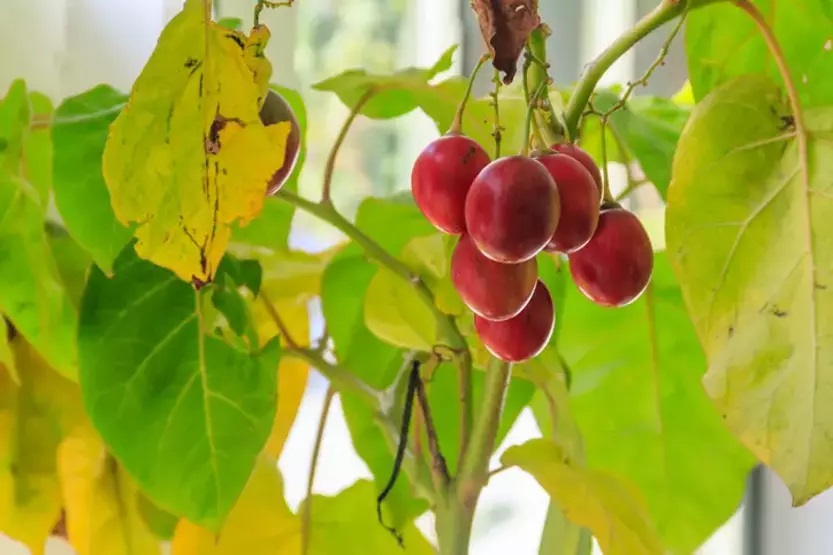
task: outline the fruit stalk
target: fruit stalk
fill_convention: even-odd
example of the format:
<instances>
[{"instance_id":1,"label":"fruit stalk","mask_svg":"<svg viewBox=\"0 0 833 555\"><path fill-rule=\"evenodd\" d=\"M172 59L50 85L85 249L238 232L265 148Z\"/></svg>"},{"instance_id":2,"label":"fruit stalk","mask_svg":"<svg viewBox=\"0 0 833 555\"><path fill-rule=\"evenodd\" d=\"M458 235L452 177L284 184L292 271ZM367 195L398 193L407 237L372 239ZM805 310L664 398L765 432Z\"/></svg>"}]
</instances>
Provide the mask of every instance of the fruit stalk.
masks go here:
<instances>
[{"instance_id":1,"label":"fruit stalk","mask_svg":"<svg viewBox=\"0 0 833 555\"><path fill-rule=\"evenodd\" d=\"M455 116L449 129L448 134L462 134L462 123L464 111L470 97L477 74L486 61L490 59L491 55L487 53L481 56L473 69L468 82L464 95L459 104L456 111Z\"/></svg>"},{"instance_id":2,"label":"fruit stalk","mask_svg":"<svg viewBox=\"0 0 833 555\"><path fill-rule=\"evenodd\" d=\"M545 25L541 25L530 34L527 43L527 56L531 64L525 72L526 76L532 84L530 90L535 90L536 84L545 83L545 88L542 94L543 102L543 108L548 111L550 117L545 117L546 128L549 133L548 142L559 142L564 135L564 131L556 115L549 98L549 81L546 45L546 39L550 35Z\"/></svg>"},{"instance_id":3,"label":"fruit stalk","mask_svg":"<svg viewBox=\"0 0 833 555\"><path fill-rule=\"evenodd\" d=\"M707 5L728 0L663 0L659 5L640 20L631 28L626 31L593 61L587 66L577 84L565 110L566 131L570 137L575 138L581 117L598 82L610 66L626 53L637 43L657 28L679 16L686 11L700 8Z\"/></svg>"}]
</instances>

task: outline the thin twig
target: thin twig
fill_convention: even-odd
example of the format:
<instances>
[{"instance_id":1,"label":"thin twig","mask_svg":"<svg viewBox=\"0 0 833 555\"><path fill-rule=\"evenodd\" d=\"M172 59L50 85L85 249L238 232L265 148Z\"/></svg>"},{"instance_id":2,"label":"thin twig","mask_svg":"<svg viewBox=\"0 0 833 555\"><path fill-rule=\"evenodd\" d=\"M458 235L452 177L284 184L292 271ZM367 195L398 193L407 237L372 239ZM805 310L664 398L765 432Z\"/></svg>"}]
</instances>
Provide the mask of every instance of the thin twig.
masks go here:
<instances>
[{"instance_id":1,"label":"thin twig","mask_svg":"<svg viewBox=\"0 0 833 555\"><path fill-rule=\"evenodd\" d=\"M460 424L460 433L458 461L459 466L465 458L468 450L469 437L472 429L473 416L472 363L470 354L467 349L454 356L453 362L457 369L459 394Z\"/></svg>"},{"instance_id":2,"label":"thin twig","mask_svg":"<svg viewBox=\"0 0 833 555\"><path fill-rule=\"evenodd\" d=\"M476 77L483 64L491 58L490 53L484 53L479 59L472 71L464 95L457 108L453 121L449 130L449 134L461 134L463 130L462 122L465 108L469 100Z\"/></svg>"},{"instance_id":3,"label":"thin twig","mask_svg":"<svg viewBox=\"0 0 833 555\"><path fill-rule=\"evenodd\" d=\"M500 151L502 135L502 128L500 124L499 99L498 101L500 88L503 83L500 77L499 71L495 68L492 81L494 84L494 89L490 96L491 96L494 110L494 128L492 133L495 143L495 159L500 158Z\"/></svg>"},{"instance_id":4,"label":"thin twig","mask_svg":"<svg viewBox=\"0 0 833 555\"><path fill-rule=\"evenodd\" d=\"M418 379L416 383L416 393L420 408L421 418L425 425L425 429L429 452L431 456L431 468L432 474L437 490L441 491L445 489L450 481L450 477L447 465L440 448L437 434L430 411L430 407L422 380Z\"/></svg>"},{"instance_id":5,"label":"thin twig","mask_svg":"<svg viewBox=\"0 0 833 555\"><path fill-rule=\"evenodd\" d=\"M335 394L335 390L331 384L326 392L320 416L314 445L311 459L306 492L306 502L304 505L301 517L302 555L306 555L309 549L310 537L311 510L314 480L321 448L323 442L324 432L329 412Z\"/></svg>"},{"instance_id":6,"label":"thin twig","mask_svg":"<svg viewBox=\"0 0 833 555\"><path fill-rule=\"evenodd\" d=\"M490 480L497 475L510 468L511 467L504 466L502 465L488 472L488 480Z\"/></svg>"},{"instance_id":7,"label":"thin twig","mask_svg":"<svg viewBox=\"0 0 833 555\"><path fill-rule=\"evenodd\" d=\"M299 351L304 348L299 343L294 340L285 323L277 311L274 305L269 298L265 291L261 289L258 297L263 303L270 317L276 325L279 332L288 346L293 350Z\"/></svg>"},{"instance_id":8,"label":"thin twig","mask_svg":"<svg viewBox=\"0 0 833 555\"><path fill-rule=\"evenodd\" d=\"M349 115L344 122L329 153L325 166L321 198L320 203L327 204L331 203L331 186L337 154L345 139L348 132L354 121L365 105L380 89L376 87L370 87L358 100L351 110Z\"/></svg>"}]
</instances>

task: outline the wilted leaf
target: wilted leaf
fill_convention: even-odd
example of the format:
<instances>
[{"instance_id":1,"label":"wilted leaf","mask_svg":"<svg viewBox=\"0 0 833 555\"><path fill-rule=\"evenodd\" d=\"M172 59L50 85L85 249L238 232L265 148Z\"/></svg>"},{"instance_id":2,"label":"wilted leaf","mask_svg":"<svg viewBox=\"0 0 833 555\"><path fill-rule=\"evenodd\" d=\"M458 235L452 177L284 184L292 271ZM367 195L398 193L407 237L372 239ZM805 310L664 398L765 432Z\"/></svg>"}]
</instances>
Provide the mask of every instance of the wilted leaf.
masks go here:
<instances>
[{"instance_id":1,"label":"wilted leaf","mask_svg":"<svg viewBox=\"0 0 833 555\"><path fill-rule=\"evenodd\" d=\"M687 17L685 34L689 73L695 98L700 101L713 89L741 75L765 74L781 85L779 73L760 32L749 16L731 2L719 2L705 9L695 10ZM786 63L804 106L829 106L833 93L833 57L831 29L833 25L833 4L828 0L750 0L758 7L773 30L785 56Z\"/></svg>"},{"instance_id":2,"label":"wilted leaf","mask_svg":"<svg viewBox=\"0 0 833 555\"><path fill-rule=\"evenodd\" d=\"M160 553L160 544L142 520L138 506L140 495L134 484L117 462L107 451L102 441L87 422L76 428L61 444L58 451L58 466L65 508L68 540L79 555L155 555Z\"/></svg>"},{"instance_id":3,"label":"wilted leaf","mask_svg":"<svg viewBox=\"0 0 833 555\"><path fill-rule=\"evenodd\" d=\"M833 308L833 250L831 178L833 171L833 107L805 110L804 119L808 129L807 159L803 161L794 129L784 129L782 117L788 114L777 85L764 76L749 76L730 81L709 94L698 104L680 141L669 191L666 229L669 254L680 283L687 306L708 359L708 372L703 382L727 425L762 461L778 473L790 489L797 505L833 485L833 412L828 408L824 393L833 382L833 335L829 314Z\"/></svg>"},{"instance_id":4,"label":"wilted leaf","mask_svg":"<svg viewBox=\"0 0 833 555\"><path fill-rule=\"evenodd\" d=\"M30 125L29 101L23 81L15 81L0 105L0 145L5 146L0 151L0 312L4 313L22 335L36 347L53 367L70 378L76 375L76 347L74 339L77 314L60 281L47 241L44 225L46 209L40 194L21 172L21 162L27 154L25 147Z\"/></svg>"},{"instance_id":5,"label":"wilted leaf","mask_svg":"<svg viewBox=\"0 0 833 555\"><path fill-rule=\"evenodd\" d=\"M482 36L490 53L492 54L494 67L504 73L504 83L508 84L512 82L517 71L517 60L525 46L530 33L542 23L538 14L537 0L472 0L471 5L477 17Z\"/></svg>"},{"instance_id":6,"label":"wilted leaf","mask_svg":"<svg viewBox=\"0 0 833 555\"><path fill-rule=\"evenodd\" d=\"M648 517L643 501L635 489L613 475L582 468L569 459L555 443L546 439L535 439L518 446L510 447L501 458L503 465L518 466L533 475L540 484L562 508L566 516L575 523L586 527L592 531L605 555L648 555L665 553Z\"/></svg>"},{"instance_id":7,"label":"wilted leaf","mask_svg":"<svg viewBox=\"0 0 833 555\"><path fill-rule=\"evenodd\" d=\"M202 334L200 305L204 302L192 288L168 271L136 257L129 245L115 263L115 278L107 279L99 269L92 270L84 296L79 329L80 379L88 414L110 449L146 493L162 508L211 528L219 528L246 483L254 461L268 437L276 410L276 371L280 350L276 340L254 354L237 350L216 337Z\"/></svg>"},{"instance_id":8,"label":"wilted leaf","mask_svg":"<svg viewBox=\"0 0 833 555\"><path fill-rule=\"evenodd\" d=\"M171 545L171 555L296 555L300 553L300 519L290 511L284 498L282 478L278 470L276 461L268 456L260 455L244 490L229 514L223 527L218 534L182 519L177 527Z\"/></svg>"},{"instance_id":9,"label":"wilted leaf","mask_svg":"<svg viewBox=\"0 0 833 555\"><path fill-rule=\"evenodd\" d=\"M455 45L447 49L436 63L430 68L420 68L410 67L388 75L375 75L359 69L349 70L313 85L313 89L335 93L343 103L351 109L357 105L370 90L377 91L361 108L360 113L370 118L379 119L395 118L410 112L419 105L421 89L427 89L430 81L439 74L451 68L452 58L457 46Z\"/></svg>"},{"instance_id":10,"label":"wilted leaf","mask_svg":"<svg viewBox=\"0 0 833 555\"><path fill-rule=\"evenodd\" d=\"M81 409L80 396L76 385L56 373L19 335L11 344L21 381L21 386L14 385L5 369L0 368L0 532L27 545L34 554L43 554L46 540L59 517L62 504L60 486L56 466L56 455L59 444L72 427Z\"/></svg>"},{"instance_id":11,"label":"wilted leaf","mask_svg":"<svg viewBox=\"0 0 833 555\"><path fill-rule=\"evenodd\" d=\"M134 85L129 102L112 125L103 155L103 172L117 219L124 224L137 223L135 247L140 256L175 272L182 280L210 281L230 240L232 223L246 223L261 212L269 179L282 164L290 125L288 121L264 127L259 118L259 100L265 93L260 82L269 76L254 72L247 64L247 51L260 51L266 42L261 33L250 38L206 20L206 1L186 0L183 11L174 17L165 28L152 55ZM256 70L263 72L265 59L260 59Z\"/></svg>"}]
</instances>

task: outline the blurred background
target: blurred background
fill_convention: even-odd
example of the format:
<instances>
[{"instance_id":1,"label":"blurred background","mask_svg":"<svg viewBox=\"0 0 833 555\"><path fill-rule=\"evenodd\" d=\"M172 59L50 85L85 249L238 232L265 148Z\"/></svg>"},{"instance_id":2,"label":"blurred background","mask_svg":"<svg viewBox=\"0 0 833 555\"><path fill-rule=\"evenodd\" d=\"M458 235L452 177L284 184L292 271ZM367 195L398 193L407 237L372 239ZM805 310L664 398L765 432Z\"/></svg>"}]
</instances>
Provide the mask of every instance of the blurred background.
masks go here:
<instances>
[{"instance_id":1,"label":"blurred background","mask_svg":"<svg viewBox=\"0 0 833 555\"><path fill-rule=\"evenodd\" d=\"M267 10L261 18L273 31L268 52L274 67L273 82L300 90L309 110L306 160L299 189L306 197L318 195L326 155L347 112L335 95L310 90L312 84L349 68L360 67L379 74L412 65L429 67L451 44L460 44L451 73L469 73L484 49L467 0L297 0L293 9ZM49 95L56 102L103 82L127 92L154 47L161 28L181 7L181 0L0 0L0 92L15 78L24 77L30 87ZM786 488L767 470L752 473L744 506L696 553L700 555L819 555L833 553L833 528L826 524L833 507L833 493L821 495L800 509L791 509ZM358 118L341 151L333 186L335 203L350 216L363 198L409 188L411 162L426 143L439 134L434 124L419 112L393 121L381 122ZM554 32L548 55L556 80L564 85L576 80L585 64L659 0L541 0L541 14ZM499 474L485 490L475 523L472 554L537 554L548 499L533 479L513 469ZM309 459L327 383L314 373L280 462L290 506L296 507L304 495ZM332 494L370 473L355 453L337 399L330 413L316 480L316 492ZM658 31L612 67L601 84L623 83L640 76L655 57L668 32ZM666 60L640 94L672 95L685 83L685 62L679 35ZM295 247L320 251L339 239L333 230L299 213L291 240ZM251 25L253 0L213 0L218 17L241 17L245 29ZM531 413L524 412L498 452L539 433ZM0 555L25 554L25 550L0 535ZM662 210L657 199L645 194L637 198L642 208ZM55 540L48 555L70 554L73 550ZM489 75L484 71L475 91L483 95ZM429 517L419 523L429 538L434 534Z\"/></svg>"}]
</instances>

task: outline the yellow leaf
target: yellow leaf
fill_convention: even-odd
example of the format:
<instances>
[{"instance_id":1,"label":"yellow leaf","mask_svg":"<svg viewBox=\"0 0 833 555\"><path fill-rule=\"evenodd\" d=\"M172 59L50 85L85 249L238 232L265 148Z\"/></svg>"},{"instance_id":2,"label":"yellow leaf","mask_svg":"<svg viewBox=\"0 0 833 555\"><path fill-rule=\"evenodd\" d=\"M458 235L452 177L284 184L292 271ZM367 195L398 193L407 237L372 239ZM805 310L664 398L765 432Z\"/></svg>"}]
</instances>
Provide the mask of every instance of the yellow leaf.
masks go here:
<instances>
[{"instance_id":1,"label":"yellow leaf","mask_svg":"<svg viewBox=\"0 0 833 555\"><path fill-rule=\"evenodd\" d=\"M553 441L545 439L533 439L521 445L510 447L502 457L502 463L507 466L518 466L532 475L562 509L564 516L573 523L587 528L593 533L605 555L657 555L665 553L650 522L646 507L637 490L613 475L580 467L567 457Z\"/></svg>"},{"instance_id":2,"label":"yellow leaf","mask_svg":"<svg viewBox=\"0 0 833 555\"><path fill-rule=\"evenodd\" d=\"M81 413L80 393L76 384L62 377L47 364L20 335L11 341L11 348L21 381L20 387L14 384L5 368L0 368L0 532L27 545L34 555L42 554L47 539L60 514L62 501L56 466L56 452L60 442Z\"/></svg>"},{"instance_id":3,"label":"yellow leaf","mask_svg":"<svg viewBox=\"0 0 833 555\"><path fill-rule=\"evenodd\" d=\"M283 121L264 128L259 115L263 63L252 64L250 49L261 52L269 33L265 27L259 27L251 38L220 26L209 19L209 0L186 0L183 10L170 21L161 34L158 44L134 85L128 103L112 125L104 151L102 168L116 216L124 225L136 224L137 255L175 272L182 280L210 281L229 242L233 222L244 225L261 212L269 179L282 165L291 124ZM256 65L257 77L249 64Z\"/></svg>"},{"instance_id":4,"label":"yellow leaf","mask_svg":"<svg viewBox=\"0 0 833 555\"><path fill-rule=\"evenodd\" d=\"M60 476L66 514L68 539L79 555L157 555L160 551L160 544L141 519L138 506L138 489L112 456L107 453L103 442L89 423L78 426L60 445L58 453L58 471Z\"/></svg>"},{"instance_id":5,"label":"yellow leaf","mask_svg":"<svg viewBox=\"0 0 833 555\"><path fill-rule=\"evenodd\" d=\"M258 460L247 485L228 517L220 533L216 536L210 531L185 520L180 521L173 537L171 555L268 555L289 554L296 555L300 553L300 521L289 509L284 498L283 483L274 458L262 455Z\"/></svg>"}]
</instances>

